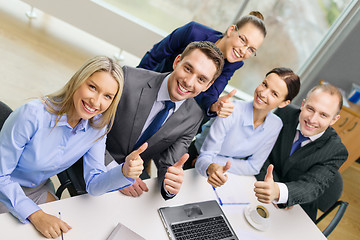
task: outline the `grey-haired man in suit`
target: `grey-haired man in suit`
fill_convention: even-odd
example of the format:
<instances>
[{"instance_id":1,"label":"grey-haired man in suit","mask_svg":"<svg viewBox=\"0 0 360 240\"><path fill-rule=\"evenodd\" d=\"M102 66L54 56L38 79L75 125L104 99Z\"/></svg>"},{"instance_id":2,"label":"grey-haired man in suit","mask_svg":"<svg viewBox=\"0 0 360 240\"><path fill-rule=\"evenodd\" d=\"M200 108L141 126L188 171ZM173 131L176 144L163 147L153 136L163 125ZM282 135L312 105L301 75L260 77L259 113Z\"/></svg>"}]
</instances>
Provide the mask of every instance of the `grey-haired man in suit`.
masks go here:
<instances>
[{"instance_id":1,"label":"grey-haired man in suit","mask_svg":"<svg viewBox=\"0 0 360 240\"><path fill-rule=\"evenodd\" d=\"M274 147L257 178L259 180L255 184L255 194L260 202L267 203L273 203L282 208L288 208L299 203L313 221L315 221L317 212L317 198L321 196L334 179L336 172L343 163L348 158L348 153L340 138L331 126L340 118L339 113L342 107L342 96L337 88L329 84L325 84L316 86L310 90L300 109L289 106L285 108L277 110L276 113L283 121L283 126L276 143Z\"/></svg>"},{"instance_id":2,"label":"grey-haired man in suit","mask_svg":"<svg viewBox=\"0 0 360 240\"><path fill-rule=\"evenodd\" d=\"M173 65L174 71L170 73L161 73L128 67L124 67L124 89L117 110L114 124L107 138L107 150L117 163L122 163L127 155L143 144L148 144L146 150L140 155L144 162L145 169L151 159L153 159L158 169L158 176L162 194L165 199L171 198L179 192L183 179L183 171L182 166L188 157L187 150L202 121L204 113L193 98L201 92L206 91L222 71L224 61L221 51L211 42L194 42L189 44L182 54L175 59ZM165 120L158 130L148 138L147 133L160 112L165 109L170 100L173 106L171 107ZM146 185L139 177L133 185L120 191L125 194L136 197L148 190Z\"/></svg>"}]
</instances>

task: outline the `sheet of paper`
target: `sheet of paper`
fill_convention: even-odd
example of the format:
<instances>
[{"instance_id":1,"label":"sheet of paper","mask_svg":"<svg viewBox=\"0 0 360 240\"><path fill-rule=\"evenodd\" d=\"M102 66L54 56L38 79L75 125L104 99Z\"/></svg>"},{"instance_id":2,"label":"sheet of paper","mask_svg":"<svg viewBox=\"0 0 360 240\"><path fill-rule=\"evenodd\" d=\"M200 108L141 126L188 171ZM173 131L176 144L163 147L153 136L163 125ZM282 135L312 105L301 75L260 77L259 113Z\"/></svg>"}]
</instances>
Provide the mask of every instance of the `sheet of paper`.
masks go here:
<instances>
[{"instance_id":1,"label":"sheet of paper","mask_svg":"<svg viewBox=\"0 0 360 240\"><path fill-rule=\"evenodd\" d=\"M228 173L228 180L223 186L219 187L214 190L214 194L217 194L217 197L221 200L223 205L229 205L233 204L237 205L237 204L241 205L245 204L245 205L250 203L249 198L248 192L247 192L240 186L244 184L238 184L239 178L239 177L233 174ZM246 184L253 184L251 183L243 183Z\"/></svg>"}]
</instances>

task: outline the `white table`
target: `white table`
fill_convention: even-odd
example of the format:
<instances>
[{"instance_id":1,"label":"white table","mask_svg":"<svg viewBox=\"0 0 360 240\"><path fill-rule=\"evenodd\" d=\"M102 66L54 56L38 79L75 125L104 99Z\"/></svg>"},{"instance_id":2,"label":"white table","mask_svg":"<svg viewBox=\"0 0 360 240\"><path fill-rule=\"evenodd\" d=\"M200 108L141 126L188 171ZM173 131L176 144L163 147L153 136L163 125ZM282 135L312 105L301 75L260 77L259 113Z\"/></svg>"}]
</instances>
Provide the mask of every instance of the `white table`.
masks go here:
<instances>
[{"instance_id":1,"label":"white table","mask_svg":"<svg viewBox=\"0 0 360 240\"><path fill-rule=\"evenodd\" d=\"M200 176L195 169L185 171L184 183L180 192L174 199L165 201L161 196L156 179L145 180L150 191L137 198L128 197L117 191L96 197L91 196L87 194L41 205L42 210L56 216L61 212L63 220L74 228L64 235L64 239L78 239L105 240L119 221L148 240L159 240L168 238L157 211L159 207L176 205L212 199L216 199L215 193L204 177ZM305 213L299 205L290 210L276 209L273 204L265 205L269 211L271 219L271 226L265 233L254 229L245 219L243 211L247 205L222 206L232 226L240 239L271 239L275 240L302 239L326 239L316 226ZM25 239L43 239L31 224L22 224L10 214L0 214L0 225L1 239L12 239L16 240ZM258 204L253 192L254 177L232 175L227 183L227 187L238 193L244 194L252 204Z\"/></svg>"}]
</instances>

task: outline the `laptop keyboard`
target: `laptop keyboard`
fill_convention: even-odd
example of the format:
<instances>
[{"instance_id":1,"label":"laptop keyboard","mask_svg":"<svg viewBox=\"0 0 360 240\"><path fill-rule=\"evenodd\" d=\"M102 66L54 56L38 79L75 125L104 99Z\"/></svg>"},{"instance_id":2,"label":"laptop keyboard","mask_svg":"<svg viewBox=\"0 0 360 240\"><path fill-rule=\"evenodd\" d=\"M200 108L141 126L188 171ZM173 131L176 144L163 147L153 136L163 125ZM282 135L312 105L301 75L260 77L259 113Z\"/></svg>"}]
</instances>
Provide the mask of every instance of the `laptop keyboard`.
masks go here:
<instances>
[{"instance_id":1,"label":"laptop keyboard","mask_svg":"<svg viewBox=\"0 0 360 240\"><path fill-rule=\"evenodd\" d=\"M222 216L217 216L219 217L214 217L182 223L176 224L171 225L171 228L177 240L219 240L234 236Z\"/></svg>"}]
</instances>

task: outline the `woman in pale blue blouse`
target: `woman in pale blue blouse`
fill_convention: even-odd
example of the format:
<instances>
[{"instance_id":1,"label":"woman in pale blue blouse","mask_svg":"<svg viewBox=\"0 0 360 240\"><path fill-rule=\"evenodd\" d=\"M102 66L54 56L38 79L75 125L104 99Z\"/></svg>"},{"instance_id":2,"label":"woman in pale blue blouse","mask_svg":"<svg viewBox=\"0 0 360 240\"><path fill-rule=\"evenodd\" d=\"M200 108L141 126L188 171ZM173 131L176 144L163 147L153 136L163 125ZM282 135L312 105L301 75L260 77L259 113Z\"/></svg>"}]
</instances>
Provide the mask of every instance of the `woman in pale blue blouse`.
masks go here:
<instances>
[{"instance_id":1,"label":"woman in pale blue blouse","mask_svg":"<svg viewBox=\"0 0 360 240\"><path fill-rule=\"evenodd\" d=\"M6 209L23 223L30 222L47 238L57 238L62 232L67 232L71 227L57 217L44 213L37 204L56 200L53 187L49 178L68 168L83 156L84 164L84 176L88 193L94 195L98 195L126 187L134 183L134 179L138 178L142 171L143 163L139 155L146 147L146 143L127 157L125 163L107 172L104 163L104 158L106 135L110 129L114 120L115 112L123 89L123 73L121 67L109 58L101 56L89 60L81 67L61 90L55 93L36 100L31 101L17 109L8 117L0 133L0 211L4 212Z\"/></svg>"},{"instance_id":2,"label":"woman in pale blue blouse","mask_svg":"<svg viewBox=\"0 0 360 240\"><path fill-rule=\"evenodd\" d=\"M226 171L243 175L253 175L258 174L263 164L267 158L276 141L278 135L282 127L282 120L270 111L277 107L281 108L287 106L290 102L297 94L300 88L300 79L291 69L285 68L275 68L266 74L266 79L254 90L254 98L252 102L235 101L234 113L227 118L216 118L210 128L200 151L200 155L196 161L195 167L201 175L208 177L208 181L213 187L218 187L224 184L227 180ZM207 134L205 130L202 134Z\"/></svg>"}]
</instances>

